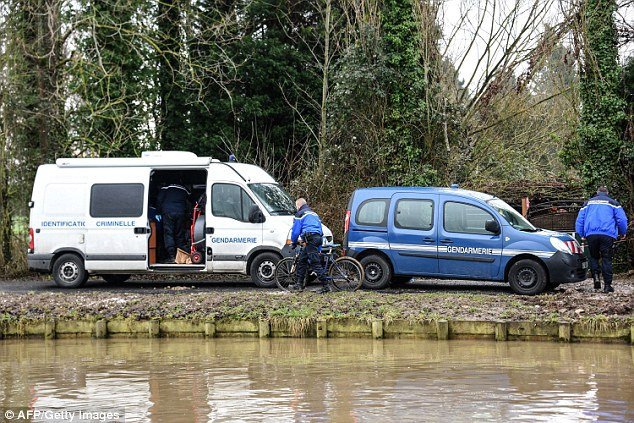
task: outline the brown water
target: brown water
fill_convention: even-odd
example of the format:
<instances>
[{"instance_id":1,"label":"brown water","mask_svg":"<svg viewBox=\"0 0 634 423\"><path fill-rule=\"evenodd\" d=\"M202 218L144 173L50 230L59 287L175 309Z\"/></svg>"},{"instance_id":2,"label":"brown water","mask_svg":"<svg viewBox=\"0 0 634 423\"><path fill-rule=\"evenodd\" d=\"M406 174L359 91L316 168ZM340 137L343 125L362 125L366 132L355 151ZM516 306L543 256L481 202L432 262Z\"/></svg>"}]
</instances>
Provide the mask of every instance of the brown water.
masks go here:
<instances>
[{"instance_id":1,"label":"brown water","mask_svg":"<svg viewBox=\"0 0 634 423\"><path fill-rule=\"evenodd\" d=\"M334 421L338 422L433 421L579 421L634 421L634 348L623 345L533 343L525 342L447 341L330 339L326 340L304 339L161 339L101 340L80 339L76 340L0 340L0 408L30 407L35 410L125 410L126 421L179 422L234 421Z\"/></svg>"}]
</instances>

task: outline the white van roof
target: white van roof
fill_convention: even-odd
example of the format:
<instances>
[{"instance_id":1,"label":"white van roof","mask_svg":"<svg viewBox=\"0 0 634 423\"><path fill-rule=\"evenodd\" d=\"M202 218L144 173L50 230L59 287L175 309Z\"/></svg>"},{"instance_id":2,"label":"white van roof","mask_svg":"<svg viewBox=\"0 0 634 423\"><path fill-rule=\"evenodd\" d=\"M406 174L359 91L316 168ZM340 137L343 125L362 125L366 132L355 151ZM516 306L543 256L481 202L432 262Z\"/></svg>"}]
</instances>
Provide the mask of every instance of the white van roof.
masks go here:
<instances>
[{"instance_id":1,"label":"white van roof","mask_svg":"<svg viewBox=\"0 0 634 423\"><path fill-rule=\"evenodd\" d=\"M180 169L194 167L207 167L213 163L227 170L217 175L227 180L241 180L247 183L277 183L265 170L258 166L239 162L221 162L210 157L198 157L195 153L180 151L147 151L139 158L61 158L56 160L56 168L90 168L135 167L173 168ZM49 166L55 169L54 165L42 165L40 168L48 169Z\"/></svg>"},{"instance_id":2,"label":"white van roof","mask_svg":"<svg viewBox=\"0 0 634 423\"><path fill-rule=\"evenodd\" d=\"M213 162L220 162L210 157L199 157L194 153L182 151L145 151L140 158L62 158L55 160L58 167L131 167L158 166L206 166Z\"/></svg>"}]
</instances>

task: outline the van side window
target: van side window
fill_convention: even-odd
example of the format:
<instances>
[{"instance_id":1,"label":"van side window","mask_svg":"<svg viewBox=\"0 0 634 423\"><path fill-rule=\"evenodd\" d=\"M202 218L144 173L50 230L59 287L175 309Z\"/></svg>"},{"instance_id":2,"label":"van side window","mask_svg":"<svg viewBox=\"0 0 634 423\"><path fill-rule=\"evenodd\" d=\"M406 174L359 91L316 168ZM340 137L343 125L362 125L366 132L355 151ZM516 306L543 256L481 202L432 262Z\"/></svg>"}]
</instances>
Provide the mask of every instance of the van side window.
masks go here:
<instances>
[{"instance_id":1,"label":"van side window","mask_svg":"<svg viewBox=\"0 0 634 423\"><path fill-rule=\"evenodd\" d=\"M94 184L91 188L90 211L91 217L99 218L116 217L139 217L143 215L144 195L144 184Z\"/></svg>"},{"instance_id":2,"label":"van side window","mask_svg":"<svg viewBox=\"0 0 634 423\"><path fill-rule=\"evenodd\" d=\"M444 227L445 231L449 232L490 235L492 234L485 230L485 221L495 219L490 213L478 207L462 203L452 202L446 202L444 205Z\"/></svg>"},{"instance_id":3,"label":"van side window","mask_svg":"<svg viewBox=\"0 0 634 423\"><path fill-rule=\"evenodd\" d=\"M358 225L386 227L387 225L387 214L389 202L389 199L372 199L362 202L358 209L355 220Z\"/></svg>"},{"instance_id":4,"label":"van side window","mask_svg":"<svg viewBox=\"0 0 634 423\"><path fill-rule=\"evenodd\" d=\"M405 229L426 230L432 229L433 225L433 201L429 200L413 199L402 199L397 202L394 221L396 227Z\"/></svg>"},{"instance_id":5,"label":"van side window","mask_svg":"<svg viewBox=\"0 0 634 423\"><path fill-rule=\"evenodd\" d=\"M226 217L241 221L248 221L249 210L255 204L242 188L237 185L231 184L223 184L214 184L212 188L212 212L215 217Z\"/></svg>"}]
</instances>

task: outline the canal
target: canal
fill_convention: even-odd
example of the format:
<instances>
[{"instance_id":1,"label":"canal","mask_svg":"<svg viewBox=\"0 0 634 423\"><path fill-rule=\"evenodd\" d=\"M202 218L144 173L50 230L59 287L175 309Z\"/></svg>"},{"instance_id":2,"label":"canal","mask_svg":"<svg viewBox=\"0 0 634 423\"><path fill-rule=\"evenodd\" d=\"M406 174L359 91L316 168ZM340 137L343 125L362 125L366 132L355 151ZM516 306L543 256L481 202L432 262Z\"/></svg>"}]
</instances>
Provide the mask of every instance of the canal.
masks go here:
<instances>
[{"instance_id":1,"label":"canal","mask_svg":"<svg viewBox=\"0 0 634 423\"><path fill-rule=\"evenodd\" d=\"M276 422L312 421L337 422L424 421L634 421L634 347L624 345L517 342L338 339L255 339L235 338L199 339L63 339L52 341L7 339L0 342L0 409L5 410L80 410L125 413L125 422L271 421Z\"/></svg>"}]
</instances>

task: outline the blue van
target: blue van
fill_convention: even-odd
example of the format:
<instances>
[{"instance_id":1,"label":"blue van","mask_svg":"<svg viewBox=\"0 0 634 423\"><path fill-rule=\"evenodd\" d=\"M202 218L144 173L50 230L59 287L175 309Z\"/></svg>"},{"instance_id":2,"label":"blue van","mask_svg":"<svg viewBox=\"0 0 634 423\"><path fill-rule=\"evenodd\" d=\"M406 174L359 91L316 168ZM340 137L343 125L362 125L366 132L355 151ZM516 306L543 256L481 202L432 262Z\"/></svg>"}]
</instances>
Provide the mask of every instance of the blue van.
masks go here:
<instances>
[{"instance_id":1,"label":"blue van","mask_svg":"<svg viewBox=\"0 0 634 423\"><path fill-rule=\"evenodd\" d=\"M349 201L345 222L344 247L346 254L359 260L365 268L364 287L380 290L391 284L405 283L415 277L506 281L517 294L533 295L560 284L581 281L587 277L587 262L577 241L569 235L537 228L504 201L492 195L455 188L410 187L357 188Z\"/></svg>"}]
</instances>

